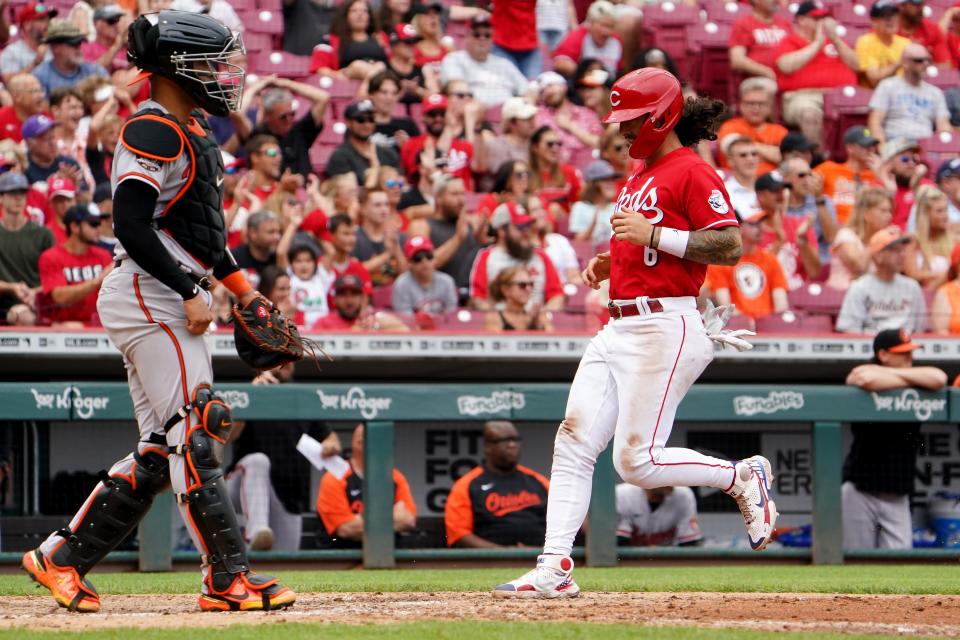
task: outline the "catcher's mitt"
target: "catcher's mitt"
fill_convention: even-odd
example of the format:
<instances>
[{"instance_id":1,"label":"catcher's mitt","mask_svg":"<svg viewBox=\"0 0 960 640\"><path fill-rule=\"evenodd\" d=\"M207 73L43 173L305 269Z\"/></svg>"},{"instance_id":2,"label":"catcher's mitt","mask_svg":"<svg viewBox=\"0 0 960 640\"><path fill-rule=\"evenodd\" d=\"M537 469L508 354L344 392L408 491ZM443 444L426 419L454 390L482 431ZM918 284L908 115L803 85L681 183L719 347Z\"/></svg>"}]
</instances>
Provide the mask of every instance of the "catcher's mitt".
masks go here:
<instances>
[{"instance_id":1,"label":"catcher's mitt","mask_svg":"<svg viewBox=\"0 0 960 640\"><path fill-rule=\"evenodd\" d=\"M267 300L259 296L242 308L236 303L231 310L234 323L234 331L235 345L239 356L248 364L259 371L273 369L286 363L299 361L306 356L316 359L317 346L313 341L301 337L294 323L285 317Z\"/></svg>"}]
</instances>

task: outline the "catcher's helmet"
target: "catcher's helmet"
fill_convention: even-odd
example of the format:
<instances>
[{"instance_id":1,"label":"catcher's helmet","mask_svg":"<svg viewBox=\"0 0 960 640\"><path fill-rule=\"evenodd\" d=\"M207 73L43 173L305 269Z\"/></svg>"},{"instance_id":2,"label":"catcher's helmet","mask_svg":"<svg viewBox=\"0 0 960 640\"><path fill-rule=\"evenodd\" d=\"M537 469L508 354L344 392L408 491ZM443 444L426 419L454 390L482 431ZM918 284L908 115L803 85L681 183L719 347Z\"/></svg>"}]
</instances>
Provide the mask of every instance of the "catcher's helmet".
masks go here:
<instances>
[{"instance_id":1,"label":"catcher's helmet","mask_svg":"<svg viewBox=\"0 0 960 640\"><path fill-rule=\"evenodd\" d=\"M667 71L653 68L643 68L631 72L623 76L615 82L610 93L610 101L613 109L606 117L603 123L619 123L629 121L645 115L649 115L628 151L633 158L642 159L648 157L661 146L667 135L675 126L682 114L684 102L679 81Z\"/></svg>"},{"instance_id":2,"label":"catcher's helmet","mask_svg":"<svg viewBox=\"0 0 960 640\"><path fill-rule=\"evenodd\" d=\"M174 81L188 93L200 107L215 115L224 116L238 108L243 90L244 68L229 61L236 56L245 54L242 38L208 15L184 11L166 10L157 14L140 16L129 26L127 57L132 64L147 72L158 74Z\"/></svg>"}]
</instances>

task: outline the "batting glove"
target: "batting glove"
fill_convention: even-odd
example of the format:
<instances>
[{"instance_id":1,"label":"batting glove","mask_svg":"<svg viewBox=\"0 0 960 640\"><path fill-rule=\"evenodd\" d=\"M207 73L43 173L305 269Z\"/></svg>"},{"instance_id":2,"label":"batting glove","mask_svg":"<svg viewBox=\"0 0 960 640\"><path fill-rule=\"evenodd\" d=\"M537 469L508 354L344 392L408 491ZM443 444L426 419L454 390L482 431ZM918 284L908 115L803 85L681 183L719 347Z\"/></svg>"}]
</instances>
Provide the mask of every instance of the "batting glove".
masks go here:
<instances>
[{"instance_id":1,"label":"batting glove","mask_svg":"<svg viewBox=\"0 0 960 640\"><path fill-rule=\"evenodd\" d=\"M723 348L728 345L741 352L752 349L754 345L743 338L743 336L753 336L757 334L753 331L744 329L736 330L725 330L724 328L734 309L734 305L716 307L709 299L706 304L704 319L704 324L709 338Z\"/></svg>"}]
</instances>

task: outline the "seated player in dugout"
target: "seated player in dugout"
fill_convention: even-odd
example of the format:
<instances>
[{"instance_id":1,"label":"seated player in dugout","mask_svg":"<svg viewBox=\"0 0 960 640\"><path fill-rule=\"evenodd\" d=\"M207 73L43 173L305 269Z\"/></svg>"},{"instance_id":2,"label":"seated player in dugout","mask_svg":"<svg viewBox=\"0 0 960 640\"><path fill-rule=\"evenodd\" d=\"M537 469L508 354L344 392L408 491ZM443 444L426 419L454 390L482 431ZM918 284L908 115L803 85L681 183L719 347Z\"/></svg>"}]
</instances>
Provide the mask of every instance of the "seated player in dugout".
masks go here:
<instances>
[{"instance_id":1,"label":"seated player in dugout","mask_svg":"<svg viewBox=\"0 0 960 640\"><path fill-rule=\"evenodd\" d=\"M362 540L364 524L363 518L364 424L360 422L354 430L351 443L350 469L340 480L329 472L325 473L320 483L316 507L326 533L337 546L356 546ZM393 519L395 533L400 534L413 530L416 525L416 506L407 480L399 470L393 469L394 497Z\"/></svg>"},{"instance_id":2,"label":"seated player in dugout","mask_svg":"<svg viewBox=\"0 0 960 640\"><path fill-rule=\"evenodd\" d=\"M479 548L492 548L508 546L539 546L543 540L546 524L546 510L549 482L544 476L519 464L521 449L521 439L514 425L508 421L490 421L485 423L483 431L484 449L484 463L474 468L455 482L447 499L444 516L448 546Z\"/></svg>"},{"instance_id":3,"label":"seated player in dugout","mask_svg":"<svg viewBox=\"0 0 960 640\"><path fill-rule=\"evenodd\" d=\"M647 489L627 483L616 485L616 509L618 517L617 535L618 545L625 546L697 546L702 544L703 537L698 523L696 498L691 488L682 486Z\"/></svg>"}]
</instances>

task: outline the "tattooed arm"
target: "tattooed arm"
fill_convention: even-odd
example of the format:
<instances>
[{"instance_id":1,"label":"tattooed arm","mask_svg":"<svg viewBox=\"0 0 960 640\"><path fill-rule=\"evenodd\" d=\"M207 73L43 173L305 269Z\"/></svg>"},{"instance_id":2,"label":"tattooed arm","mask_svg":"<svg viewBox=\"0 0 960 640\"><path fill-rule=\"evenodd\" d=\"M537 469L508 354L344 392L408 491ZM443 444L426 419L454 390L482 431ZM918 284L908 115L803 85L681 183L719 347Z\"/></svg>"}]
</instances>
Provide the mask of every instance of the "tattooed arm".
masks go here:
<instances>
[{"instance_id":1,"label":"tattooed arm","mask_svg":"<svg viewBox=\"0 0 960 640\"><path fill-rule=\"evenodd\" d=\"M718 229L708 229L690 232L689 239L684 257L685 259L706 264L735 265L741 256L741 240L740 231L737 226L729 226Z\"/></svg>"}]
</instances>

